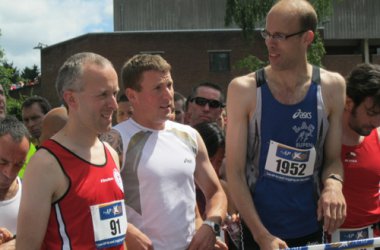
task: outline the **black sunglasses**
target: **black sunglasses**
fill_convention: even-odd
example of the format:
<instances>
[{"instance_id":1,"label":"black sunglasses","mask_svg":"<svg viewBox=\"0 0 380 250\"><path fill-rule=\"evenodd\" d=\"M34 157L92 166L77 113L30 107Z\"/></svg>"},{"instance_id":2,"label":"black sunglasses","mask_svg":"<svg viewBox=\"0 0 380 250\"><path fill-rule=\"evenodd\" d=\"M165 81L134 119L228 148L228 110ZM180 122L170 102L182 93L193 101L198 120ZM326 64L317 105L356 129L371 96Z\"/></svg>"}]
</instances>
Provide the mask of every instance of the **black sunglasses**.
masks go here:
<instances>
[{"instance_id":1,"label":"black sunglasses","mask_svg":"<svg viewBox=\"0 0 380 250\"><path fill-rule=\"evenodd\" d=\"M207 104L208 104L210 108L222 108L226 106L222 103L216 100L211 100L206 98L200 97L195 97L190 99L191 102L195 102L197 105L204 106Z\"/></svg>"}]
</instances>

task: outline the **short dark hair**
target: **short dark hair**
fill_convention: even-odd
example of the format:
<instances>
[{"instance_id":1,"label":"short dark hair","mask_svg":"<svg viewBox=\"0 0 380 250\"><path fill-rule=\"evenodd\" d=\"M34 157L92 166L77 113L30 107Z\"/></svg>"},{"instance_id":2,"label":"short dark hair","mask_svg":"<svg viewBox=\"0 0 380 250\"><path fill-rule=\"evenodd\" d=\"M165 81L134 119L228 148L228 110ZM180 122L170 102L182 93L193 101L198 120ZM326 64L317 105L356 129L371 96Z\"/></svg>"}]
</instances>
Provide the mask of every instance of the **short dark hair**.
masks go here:
<instances>
[{"instance_id":1,"label":"short dark hair","mask_svg":"<svg viewBox=\"0 0 380 250\"><path fill-rule=\"evenodd\" d=\"M26 99L22 104L21 109L22 109L30 107L35 103L37 103L39 106L43 114L45 114L51 110L51 106L47 99L46 99L43 97L39 96L35 95L37 96L32 96Z\"/></svg>"},{"instance_id":2,"label":"short dark hair","mask_svg":"<svg viewBox=\"0 0 380 250\"><path fill-rule=\"evenodd\" d=\"M209 157L213 157L216 153L219 147L223 146L224 148L225 142L225 136L223 130L214 122L205 122L195 125L194 127L199 133L205 143L208 153Z\"/></svg>"},{"instance_id":3,"label":"short dark hair","mask_svg":"<svg viewBox=\"0 0 380 250\"><path fill-rule=\"evenodd\" d=\"M186 99L184 106L184 111L187 112L188 110L189 104L192 97L192 95L189 95Z\"/></svg>"},{"instance_id":4,"label":"short dark hair","mask_svg":"<svg viewBox=\"0 0 380 250\"><path fill-rule=\"evenodd\" d=\"M119 103L120 102L129 102L129 101L128 97L124 94L121 94L118 98L117 102Z\"/></svg>"},{"instance_id":5,"label":"short dark hair","mask_svg":"<svg viewBox=\"0 0 380 250\"><path fill-rule=\"evenodd\" d=\"M224 95L222 89L218 84L211 82L202 82L193 88L191 93L188 99L190 100L191 99L194 97L196 97L198 88L203 87L208 87L216 90L220 92L220 102L224 103Z\"/></svg>"},{"instance_id":6,"label":"short dark hair","mask_svg":"<svg viewBox=\"0 0 380 250\"><path fill-rule=\"evenodd\" d=\"M23 123L19 121L16 117L12 116L6 116L5 118L1 119L0 120L0 137L9 134L15 142L21 142L24 137L28 139L29 140L30 139L30 135L27 129Z\"/></svg>"},{"instance_id":7,"label":"short dark hair","mask_svg":"<svg viewBox=\"0 0 380 250\"><path fill-rule=\"evenodd\" d=\"M380 65L364 63L365 64L360 64L355 67L348 76L346 80L346 93L348 97L352 99L356 107L360 105L368 96L373 98L373 108L380 108Z\"/></svg>"},{"instance_id":8,"label":"short dark hair","mask_svg":"<svg viewBox=\"0 0 380 250\"><path fill-rule=\"evenodd\" d=\"M174 93L174 102L181 101L182 99L182 110L186 111L186 103L187 99L180 93L176 91Z\"/></svg>"},{"instance_id":9,"label":"short dark hair","mask_svg":"<svg viewBox=\"0 0 380 250\"><path fill-rule=\"evenodd\" d=\"M128 60L123 66L121 72L121 79L124 90L128 88L132 89L136 91L141 91L141 83L143 72L152 70L162 72L170 72L171 68L170 64L163 58L159 55L145 54L137 54Z\"/></svg>"},{"instance_id":10,"label":"short dark hair","mask_svg":"<svg viewBox=\"0 0 380 250\"><path fill-rule=\"evenodd\" d=\"M311 30L314 32L316 32L317 28L318 20L316 12L313 6L309 2L305 1L305 4L309 5L309 8L302 8L302 10L300 13L300 22L301 30Z\"/></svg>"},{"instance_id":11,"label":"short dark hair","mask_svg":"<svg viewBox=\"0 0 380 250\"><path fill-rule=\"evenodd\" d=\"M174 101L183 100L185 103L186 98L180 93L176 91L174 93Z\"/></svg>"}]
</instances>

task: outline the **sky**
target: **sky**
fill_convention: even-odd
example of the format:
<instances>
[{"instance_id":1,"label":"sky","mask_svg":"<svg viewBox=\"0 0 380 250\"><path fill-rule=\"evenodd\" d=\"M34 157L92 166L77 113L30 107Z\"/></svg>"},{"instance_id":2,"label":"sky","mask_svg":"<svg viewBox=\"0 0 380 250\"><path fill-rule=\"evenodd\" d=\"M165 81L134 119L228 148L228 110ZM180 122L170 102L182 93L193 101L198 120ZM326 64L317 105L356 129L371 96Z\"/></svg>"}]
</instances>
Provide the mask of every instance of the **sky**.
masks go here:
<instances>
[{"instance_id":1,"label":"sky","mask_svg":"<svg viewBox=\"0 0 380 250\"><path fill-rule=\"evenodd\" d=\"M41 44L50 46L84 34L96 32L113 32L113 0L0 0L0 48L4 51L6 61L11 63L21 71L26 67L31 67L36 64L40 71L40 50L33 48Z\"/></svg>"}]
</instances>

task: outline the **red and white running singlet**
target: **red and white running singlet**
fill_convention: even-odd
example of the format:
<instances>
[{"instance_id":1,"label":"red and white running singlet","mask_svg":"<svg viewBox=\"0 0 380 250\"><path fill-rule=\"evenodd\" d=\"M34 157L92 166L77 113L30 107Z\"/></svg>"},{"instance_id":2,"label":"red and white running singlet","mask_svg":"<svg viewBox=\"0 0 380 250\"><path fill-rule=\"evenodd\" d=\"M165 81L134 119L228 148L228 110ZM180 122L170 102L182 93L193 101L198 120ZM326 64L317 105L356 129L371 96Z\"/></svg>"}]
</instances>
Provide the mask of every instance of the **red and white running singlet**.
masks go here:
<instances>
[{"instance_id":1,"label":"red and white running singlet","mask_svg":"<svg viewBox=\"0 0 380 250\"><path fill-rule=\"evenodd\" d=\"M69 180L69 187L66 193L56 202L52 204L51 210L46 233L41 249L48 249L50 250L61 249L87 250L92 249L124 249L123 244L126 232L127 224L124 201L124 195L122 183L120 175L116 165L108 149L104 146L106 161L104 165L95 165L81 158L57 142L52 140L48 140L40 147L49 151L57 160L66 176Z\"/></svg>"}]
</instances>

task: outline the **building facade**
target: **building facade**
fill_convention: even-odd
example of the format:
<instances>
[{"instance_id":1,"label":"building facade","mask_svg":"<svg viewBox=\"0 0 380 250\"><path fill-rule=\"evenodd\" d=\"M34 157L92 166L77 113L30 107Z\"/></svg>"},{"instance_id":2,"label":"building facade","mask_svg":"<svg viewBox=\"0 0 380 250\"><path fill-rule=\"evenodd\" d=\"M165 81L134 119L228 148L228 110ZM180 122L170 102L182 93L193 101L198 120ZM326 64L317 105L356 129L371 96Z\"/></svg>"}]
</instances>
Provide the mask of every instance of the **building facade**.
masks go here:
<instances>
[{"instance_id":1,"label":"building facade","mask_svg":"<svg viewBox=\"0 0 380 250\"><path fill-rule=\"evenodd\" d=\"M41 84L34 89L32 93L44 96L55 106L60 104L54 89L54 83L60 66L71 55L78 52L89 51L101 54L111 60L118 72L126 60L137 53L148 53L161 54L172 66L172 73L176 90L187 96L190 92L193 86L201 82L210 81L217 83L226 91L228 84L234 77L248 72L243 69L236 68L238 61L250 54L254 55L263 60L267 58L266 50L264 42L257 31L252 42L247 42L242 36L241 30L235 26L229 27L224 27L224 20L226 0L114 0L114 26L115 32L107 33L91 33L41 49ZM322 26L327 54L323 61L325 67L330 70L339 72L345 77L356 64L366 61L380 64L380 15L376 14L376 10L380 10L380 0L334 0L334 13L329 21Z\"/></svg>"}]
</instances>

